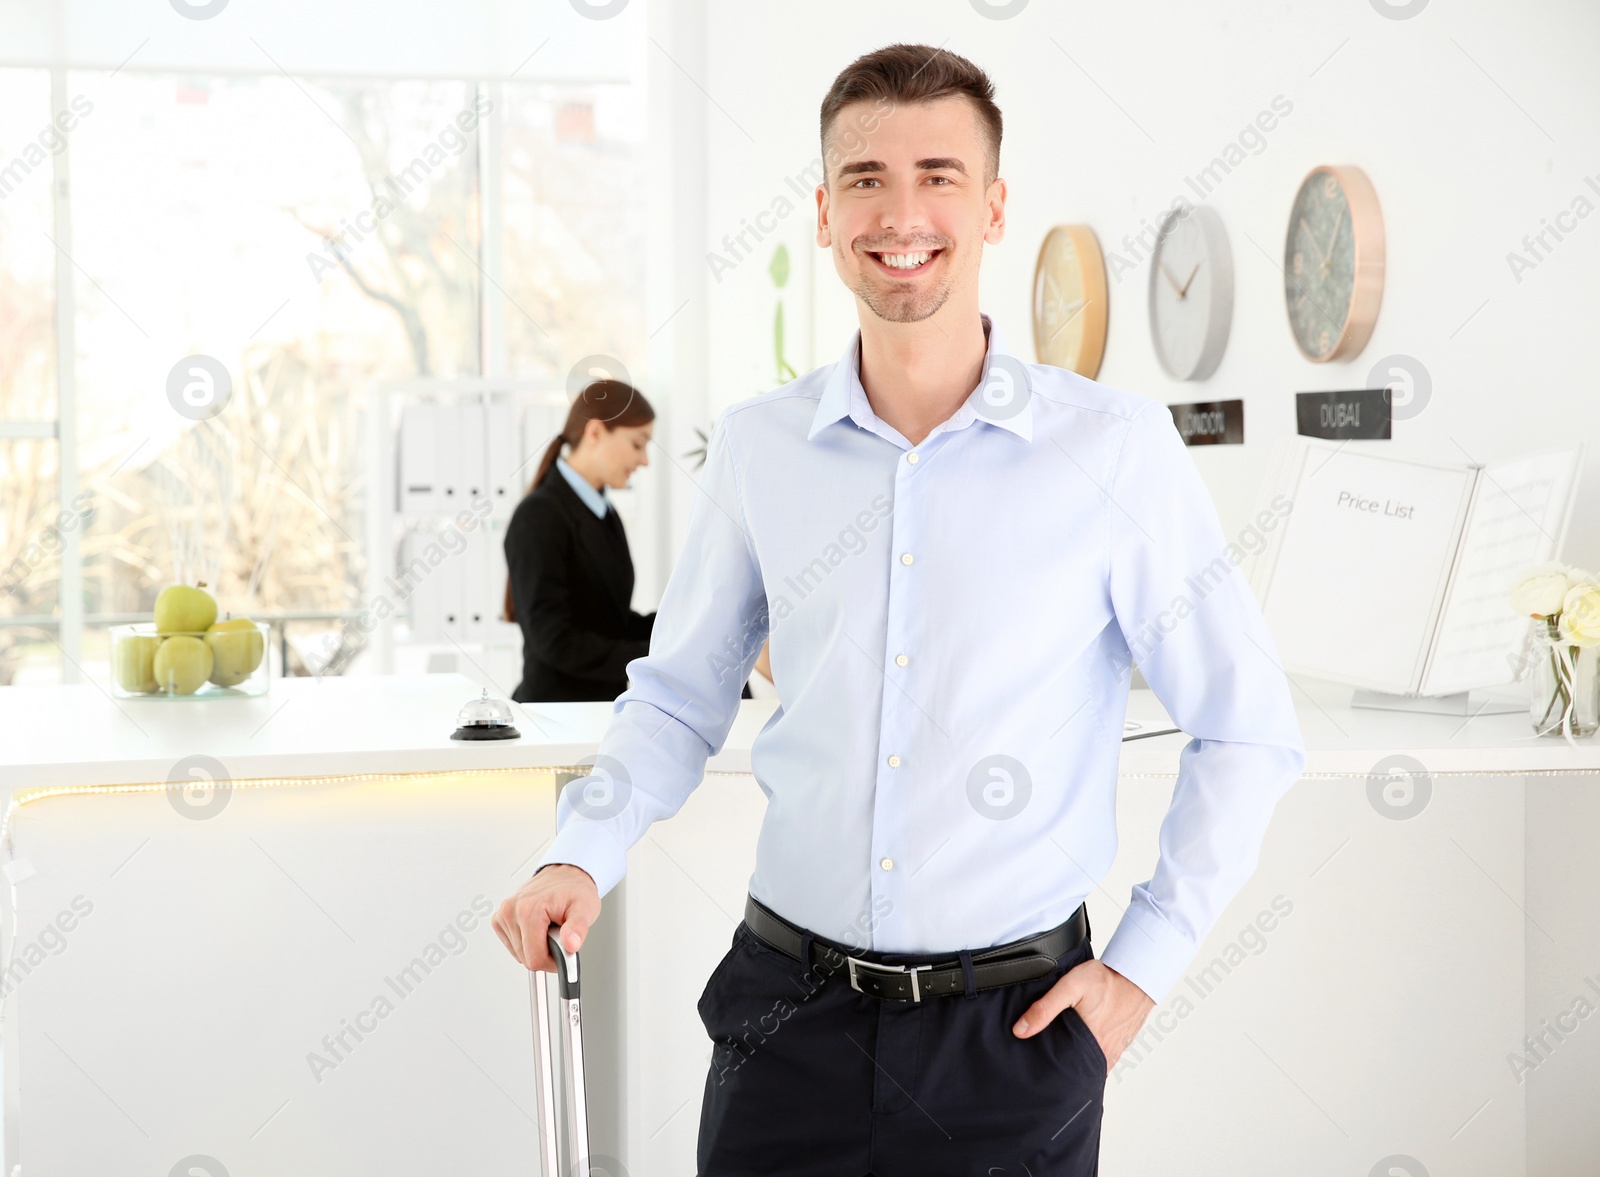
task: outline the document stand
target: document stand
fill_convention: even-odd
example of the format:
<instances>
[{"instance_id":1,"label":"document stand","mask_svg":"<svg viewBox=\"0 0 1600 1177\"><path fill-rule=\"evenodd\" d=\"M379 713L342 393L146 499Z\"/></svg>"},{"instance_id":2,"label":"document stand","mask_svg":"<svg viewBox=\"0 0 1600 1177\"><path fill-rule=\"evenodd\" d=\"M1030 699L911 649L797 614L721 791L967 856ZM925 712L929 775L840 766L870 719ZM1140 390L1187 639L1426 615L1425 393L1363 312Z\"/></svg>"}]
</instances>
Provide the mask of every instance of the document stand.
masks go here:
<instances>
[{"instance_id":1,"label":"document stand","mask_svg":"<svg viewBox=\"0 0 1600 1177\"><path fill-rule=\"evenodd\" d=\"M1466 691L1438 696L1406 695L1356 688L1352 692L1351 707L1453 716L1470 717L1485 714L1506 714L1520 712L1527 708L1528 703L1478 696L1478 707L1471 706L1473 692Z\"/></svg>"}]
</instances>

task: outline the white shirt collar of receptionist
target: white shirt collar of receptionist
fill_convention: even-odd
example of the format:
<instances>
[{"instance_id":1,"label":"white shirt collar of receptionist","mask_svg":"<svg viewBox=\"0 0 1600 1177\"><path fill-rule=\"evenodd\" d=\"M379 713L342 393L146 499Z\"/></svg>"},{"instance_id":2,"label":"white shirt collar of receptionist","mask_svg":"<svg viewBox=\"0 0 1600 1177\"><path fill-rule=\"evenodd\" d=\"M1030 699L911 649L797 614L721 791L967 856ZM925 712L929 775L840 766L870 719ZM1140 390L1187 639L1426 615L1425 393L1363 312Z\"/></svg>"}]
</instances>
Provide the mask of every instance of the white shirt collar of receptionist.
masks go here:
<instances>
[{"instance_id":1,"label":"white shirt collar of receptionist","mask_svg":"<svg viewBox=\"0 0 1600 1177\"><path fill-rule=\"evenodd\" d=\"M829 425L845 417L871 432L878 433L891 427L879 421L861 384L861 332L858 328L822 389L806 440L811 440ZM981 380L963 405L935 433L963 429L975 419L1013 432L1025 441L1034 441L1034 402L1024 389L1021 407L1012 413L985 410L984 395L992 382ZM1019 365L1026 369L1029 365L1006 345L1005 339L988 315L981 315L989 337L989 348L984 359L984 372L994 371L997 356L1010 360L1003 368ZM1004 382L1014 378L1015 368L997 379Z\"/></svg>"},{"instance_id":2,"label":"white shirt collar of receptionist","mask_svg":"<svg viewBox=\"0 0 1600 1177\"><path fill-rule=\"evenodd\" d=\"M558 456L556 460L556 467L585 504L597 517L604 518L608 508L608 500L603 487L598 490L568 464L564 457Z\"/></svg>"}]
</instances>

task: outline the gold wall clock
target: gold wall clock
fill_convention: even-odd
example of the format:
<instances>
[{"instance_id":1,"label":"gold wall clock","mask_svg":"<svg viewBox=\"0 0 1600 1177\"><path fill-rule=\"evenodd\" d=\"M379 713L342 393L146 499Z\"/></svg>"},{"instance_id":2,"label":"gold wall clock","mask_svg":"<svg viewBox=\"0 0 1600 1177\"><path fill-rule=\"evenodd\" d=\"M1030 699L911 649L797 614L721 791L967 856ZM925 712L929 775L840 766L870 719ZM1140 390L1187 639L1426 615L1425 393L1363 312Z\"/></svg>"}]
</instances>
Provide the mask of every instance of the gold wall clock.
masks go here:
<instances>
[{"instance_id":1,"label":"gold wall clock","mask_svg":"<svg viewBox=\"0 0 1600 1177\"><path fill-rule=\"evenodd\" d=\"M1355 358L1367 344L1375 324L1382 296L1385 262L1385 234L1376 192L1366 174L1355 165L1326 165L1312 169L1303 180L1292 207L1284 252L1284 293L1292 333L1301 352L1313 362Z\"/></svg>"},{"instance_id":2,"label":"gold wall clock","mask_svg":"<svg viewBox=\"0 0 1600 1177\"><path fill-rule=\"evenodd\" d=\"M1096 377L1104 355L1108 321L1108 302L1105 265L1098 239L1089 225L1065 224L1051 228L1040 248L1034 277L1033 300L1033 330L1037 362L1065 368L1091 379Z\"/></svg>"}]
</instances>

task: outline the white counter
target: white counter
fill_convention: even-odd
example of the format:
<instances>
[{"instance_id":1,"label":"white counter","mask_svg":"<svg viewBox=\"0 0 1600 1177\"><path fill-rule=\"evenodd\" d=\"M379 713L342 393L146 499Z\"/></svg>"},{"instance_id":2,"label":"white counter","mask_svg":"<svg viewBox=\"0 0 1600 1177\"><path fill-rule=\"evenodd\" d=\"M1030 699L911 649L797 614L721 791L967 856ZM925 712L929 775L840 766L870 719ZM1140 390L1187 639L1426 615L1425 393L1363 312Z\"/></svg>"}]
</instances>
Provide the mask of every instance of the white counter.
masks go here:
<instances>
[{"instance_id":1,"label":"white counter","mask_svg":"<svg viewBox=\"0 0 1600 1177\"><path fill-rule=\"evenodd\" d=\"M473 905L509 895L552 834L557 774L591 756L612 710L605 702L516 707L521 740L452 742L457 712L478 690L460 675L424 677L278 680L260 700L112 700L93 686L0 689L0 786L30 803L7 808L7 965L34 951L38 968L5 988L6 1173L20 1159L26 1172L166 1171L184 1155L214 1156L232 1172L534 1171L525 982ZM1278 806L1257 869L1108 1085L1101 1171L1111 1177L1192 1169L1197 1156L1232 1174L1365 1174L1384 1156L1415 1156L1431 1173L1548 1175L1600 1171L1600 1126L1588 1112L1600 1087L1600 1019L1586 1021L1519 1080L1507 1060L1600 981L1600 744L1532 738L1525 712L1458 718L1350 709L1348 688L1296 679L1307 775ZM682 811L641 838L585 950L595 1139L636 1174L689 1174L709 1050L693 1005L739 919L765 799L749 774L749 746L775 704L745 700L729 740ZM1185 735L1130 739L1122 748L1118 858L1088 902L1097 948L1111 934L1132 884L1149 878ZM453 919L474 925L434 972L332 1069L310 1069L308 1059L438 942ZM214 757L231 780L278 787L235 789L219 816L195 821L161 785L191 755ZM1427 808L1403 821L1374 803L1371 783L1395 755L1433 780ZM1239 948L1248 927L1280 899L1294 908L1257 947ZM1149 691L1131 693L1128 717L1156 731L1167 718ZM78 895L94 905L88 919L67 918ZM67 916L58 955L50 924Z\"/></svg>"},{"instance_id":2,"label":"white counter","mask_svg":"<svg viewBox=\"0 0 1600 1177\"><path fill-rule=\"evenodd\" d=\"M234 779L573 765L593 754L613 710L603 702L512 705L521 739L467 743L450 739L458 710L479 692L463 675L440 676L273 679L269 696L231 699L115 699L94 685L0 688L0 788L163 781L179 758L200 753L220 760ZM1399 750L1419 759L1430 773L1559 772L1600 768L1600 744L1592 736L1572 747L1560 740L1533 736L1525 713L1481 714L1472 719L1350 708L1350 688L1310 679L1295 679L1296 707L1308 754L1305 776L1366 774L1380 756ZM707 763L709 772L749 772L750 745L777 705L772 700L745 700L724 749ZM1123 774L1174 774L1187 736L1176 734L1128 741L1123 747ZM1165 711L1150 690L1130 691L1129 719L1170 727Z\"/></svg>"},{"instance_id":3,"label":"white counter","mask_svg":"<svg viewBox=\"0 0 1600 1177\"><path fill-rule=\"evenodd\" d=\"M520 739L500 741L450 740L460 708L481 690L461 674L442 674L416 677L274 678L267 696L231 698L115 698L94 684L0 688L0 787L20 788L164 781L180 757L205 754L221 761L234 779L570 765L594 753L612 709L608 702L511 704ZM775 704L747 702L723 753L709 768L748 772L750 743Z\"/></svg>"}]
</instances>

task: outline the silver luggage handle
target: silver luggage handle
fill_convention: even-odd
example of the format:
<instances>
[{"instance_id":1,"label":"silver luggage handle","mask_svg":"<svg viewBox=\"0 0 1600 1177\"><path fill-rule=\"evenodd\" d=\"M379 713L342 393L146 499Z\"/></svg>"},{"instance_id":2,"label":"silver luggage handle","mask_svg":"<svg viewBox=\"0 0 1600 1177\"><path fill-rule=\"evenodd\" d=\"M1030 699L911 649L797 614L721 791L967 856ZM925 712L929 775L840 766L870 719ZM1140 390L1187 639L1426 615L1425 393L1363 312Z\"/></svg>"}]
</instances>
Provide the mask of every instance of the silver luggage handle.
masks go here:
<instances>
[{"instance_id":1,"label":"silver luggage handle","mask_svg":"<svg viewBox=\"0 0 1600 1177\"><path fill-rule=\"evenodd\" d=\"M550 974L543 970L531 971L530 980L536 1060L536 1082L539 1111L540 1155L544 1177L590 1177L590 1149L585 1086L578 953L567 951L559 939L560 928L547 929L548 948L558 968L555 975L560 1025L551 1025Z\"/></svg>"}]
</instances>

